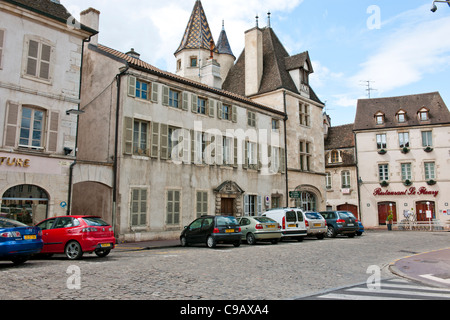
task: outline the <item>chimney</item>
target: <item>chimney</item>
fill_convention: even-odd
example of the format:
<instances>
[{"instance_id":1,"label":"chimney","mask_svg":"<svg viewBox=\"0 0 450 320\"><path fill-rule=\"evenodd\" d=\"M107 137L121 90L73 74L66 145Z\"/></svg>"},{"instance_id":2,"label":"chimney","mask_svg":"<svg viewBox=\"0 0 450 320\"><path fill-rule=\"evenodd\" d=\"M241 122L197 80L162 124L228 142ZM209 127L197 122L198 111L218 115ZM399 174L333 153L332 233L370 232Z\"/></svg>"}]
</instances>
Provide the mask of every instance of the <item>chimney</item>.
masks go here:
<instances>
[{"instance_id":1,"label":"chimney","mask_svg":"<svg viewBox=\"0 0 450 320\"><path fill-rule=\"evenodd\" d=\"M256 27L245 32L245 95L250 96L258 93L260 86L262 77L263 69L263 37L262 30Z\"/></svg>"},{"instance_id":2,"label":"chimney","mask_svg":"<svg viewBox=\"0 0 450 320\"><path fill-rule=\"evenodd\" d=\"M88 27L97 31L99 31L99 20L100 12L94 8L90 7L80 13L80 23ZM97 34L93 36L92 35L91 41L90 43L97 46L98 44L98 34Z\"/></svg>"}]
</instances>

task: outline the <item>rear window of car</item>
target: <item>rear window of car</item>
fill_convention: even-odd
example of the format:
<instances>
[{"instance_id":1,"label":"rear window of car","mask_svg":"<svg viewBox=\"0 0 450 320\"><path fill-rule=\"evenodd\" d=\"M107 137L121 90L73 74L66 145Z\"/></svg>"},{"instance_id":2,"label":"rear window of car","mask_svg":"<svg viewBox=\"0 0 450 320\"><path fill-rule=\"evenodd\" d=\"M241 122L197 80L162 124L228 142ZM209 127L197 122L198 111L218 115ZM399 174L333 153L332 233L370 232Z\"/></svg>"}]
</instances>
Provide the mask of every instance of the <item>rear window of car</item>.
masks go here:
<instances>
[{"instance_id":1,"label":"rear window of car","mask_svg":"<svg viewBox=\"0 0 450 320\"><path fill-rule=\"evenodd\" d=\"M254 217L255 220L261 223L276 223L276 221L270 218L266 217L261 217L261 216L259 217Z\"/></svg>"},{"instance_id":2,"label":"rear window of car","mask_svg":"<svg viewBox=\"0 0 450 320\"><path fill-rule=\"evenodd\" d=\"M319 213L315 212L306 212L305 214L308 219L317 219L321 220L322 218L322 217Z\"/></svg>"},{"instance_id":3,"label":"rear window of car","mask_svg":"<svg viewBox=\"0 0 450 320\"><path fill-rule=\"evenodd\" d=\"M84 217L83 220L90 226L109 226L109 224L101 219L100 218L92 217Z\"/></svg>"},{"instance_id":4,"label":"rear window of car","mask_svg":"<svg viewBox=\"0 0 450 320\"><path fill-rule=\"evenodd\" d=\"M22 227L26 227L27 225L22 223L15 220L13 220L5 218L0 218L0 228L11 228Z\"/></svg>"},{"instance_id":5,"label":"rear window of car","mask_svg":"<svg viewBox=\"0 0 450 320\"><path fill-rule=\"evenodd\" d=\"M217 226L237 225L239 224L236 218L234 217L223 217L221 216L216 218Z\"/></svg>"},{"instance_id":6,"label":"rear window of car","mask_svg":"<svg viewBox=\"0 0 450 320\"><path fill-rule=\"evenodd\" d=\"M286 221L289 222L296 222L297 220L297 219L295 211L287 211L286 214Z\"/></svg>"},{"instance_id":7,"label":"rear window of car","mask_svg":"<svg viewBox=\"0 0 450 320\"><path fill-rule=\"evenodd\" d=\"M339 216L345 218L354 218L353 214L349 212L339 212Z\"/></svg>"}]
</instances>

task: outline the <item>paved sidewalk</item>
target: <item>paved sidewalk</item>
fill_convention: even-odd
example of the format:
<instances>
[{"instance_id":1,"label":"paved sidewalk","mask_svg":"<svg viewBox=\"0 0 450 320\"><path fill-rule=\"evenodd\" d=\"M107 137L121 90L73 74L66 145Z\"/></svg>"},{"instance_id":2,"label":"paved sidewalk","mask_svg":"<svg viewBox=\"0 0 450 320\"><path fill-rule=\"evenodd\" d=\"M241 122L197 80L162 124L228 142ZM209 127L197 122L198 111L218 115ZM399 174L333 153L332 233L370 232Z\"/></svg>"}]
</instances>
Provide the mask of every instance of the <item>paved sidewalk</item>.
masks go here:
<instances>
[{"instance_id":1,"label":"paved sidewalk","mask_svg":"<svg viewBox=\"0 0 450 320\"><path fill-rule=\"evenodd\" d=\"M122 251L132 251L147 250L163 248L172 247L176 247L180 246L180 240L178 239L171 239L167 240L157 240L138 242L128 243L124 243L116 244L115 250Z\"/></svg>"},{"instance_id":2,"label":"paved sidewalk","mask_svg":"<svg viewBox=\"0 0 450 320\"><path fill-rule=\"evenodd\" d=\"M438 250L420 254L418 254L403 258L396 261L390 265L390 269L393 273L406 278L424 283L431 286L446 288L450 288L450 248L442 250Z\"/></svg>"}]
</instances>

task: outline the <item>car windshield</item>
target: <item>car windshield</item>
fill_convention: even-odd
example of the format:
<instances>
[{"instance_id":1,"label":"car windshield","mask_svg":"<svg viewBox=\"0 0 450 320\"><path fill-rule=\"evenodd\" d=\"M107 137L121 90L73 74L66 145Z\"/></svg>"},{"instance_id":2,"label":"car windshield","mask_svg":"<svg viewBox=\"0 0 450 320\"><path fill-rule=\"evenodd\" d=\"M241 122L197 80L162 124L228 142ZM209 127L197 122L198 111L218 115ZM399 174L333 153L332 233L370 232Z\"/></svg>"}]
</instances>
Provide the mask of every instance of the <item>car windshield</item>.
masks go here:
<instances>
[{"instance_id":1,"label":"car windshield","mask_svg":"<svg viewBox=\"0 0 450 320\"><path fill-rule=\"evenodd\" d=\"M83 220L90 226L108 226L110 225L101 219L96 217L83 217Z\"/></svg>"},{"instance_id":2,"label":"car windshield","mask_svg":"<svg viewBox=\"0 0 450 320\"><path fill-rule=\"evenodd\" d=\"M322 217L319 213L315 212L306 212L305 214L308 219L317 219L321 220L322 218Z\"/></svg>"},{"instance_id":3,"label":"car windshield","mask_svg":"<svg viewBox=\"0 0 450 320\"><path fill-rule=\"evenodd\" d=\"M255 220L261 223L276 223L276 221L272 219L267 217L263 217L259 216L260 217L254 217Z\"/></svg>"},{"instance_id":4,"label":"car windshield","mask_svg":"<svg viewBox=\"0 0 450 320\"><path fill-rule=\"evenodd\" d=\"M233 224L233 225L237 225L239 224L235 217L228 216L224 217L225 216L218 216L216 222L217 220L217 226L225 226Z\"/></svg>"},{"instance_id":5,"label":"car windshield","mask_svg":"<svg viewBox=\"0 0 450 320\"><path fill-rule=\"evenodd\" d=\"M22 227L26 227L27 225L17 221L5 218L0 218L0 228L11 228Z\"/></svg>"}]
</instances>

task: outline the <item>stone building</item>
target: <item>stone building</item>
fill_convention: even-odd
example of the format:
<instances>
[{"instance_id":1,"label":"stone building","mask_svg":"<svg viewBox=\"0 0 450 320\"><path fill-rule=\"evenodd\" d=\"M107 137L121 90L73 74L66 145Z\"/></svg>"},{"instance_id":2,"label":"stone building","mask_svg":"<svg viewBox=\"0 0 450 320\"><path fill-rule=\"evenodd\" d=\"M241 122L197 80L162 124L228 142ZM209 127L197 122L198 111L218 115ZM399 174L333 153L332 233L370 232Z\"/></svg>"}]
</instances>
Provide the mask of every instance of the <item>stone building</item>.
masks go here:
<instances>
[{"instance_id":1,"label":"stone building","mask_svg":"<svg viewBox=\"0 0 450 320\"><path fill-rule=\"evenodd\" d=\"M362 221L368 227L384 225L389 212L393 214L395 222L400 222L407 217L419 221L439 220L444 223L448 221L450 185L449 159L450 143L450 112L438 92L429 93L385 98L359 100L354 126L360 187Z\"/></svg>"},{"instance_id":2,"label":"stone building","mask_svg":"<svg viewBox=\"0 0 450 320\"><path fill-rule=\"evenodd\" d=\"M74 20L59 1L1 0L0 5L0 187L1 214L30 223L37 222L49 216L62 215L66 214L70 187L70 168L75 159L77 124L77 116L72 113L78 109L79 100L83 43L97 32L88 28Z\"/></svg>"}]
</instances>

